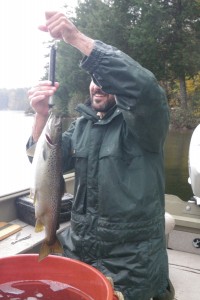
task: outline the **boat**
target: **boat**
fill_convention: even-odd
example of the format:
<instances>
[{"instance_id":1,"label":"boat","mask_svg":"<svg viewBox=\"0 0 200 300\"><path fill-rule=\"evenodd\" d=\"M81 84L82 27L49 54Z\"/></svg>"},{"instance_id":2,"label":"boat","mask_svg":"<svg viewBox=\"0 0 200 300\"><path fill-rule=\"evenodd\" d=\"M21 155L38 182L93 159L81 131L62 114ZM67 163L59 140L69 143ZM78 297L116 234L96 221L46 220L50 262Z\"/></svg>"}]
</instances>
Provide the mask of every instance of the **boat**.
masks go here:
<instances>
[{"instance_id":1,"label":"boat","mask_svg":"<svg viewBox=\"0 0 200 300\"><path fill-rule=\"evenodd\" d=\"M175 296L174 300L199 300L200 288L199 282L200 276L200 206L197 199L200 198L200 187L199 183L200 177L200 124L195 130L192 136L189 151L189 175L191 186L194 196L186 202L175 195L165 194L166 220L166 243L169 261L169 272L170 278L175 289ZM21 226L20 237L17 232L0 241L0 257L5 257L25 253L38 253L43 239L43 233L35 233L33 226L19 220L16 207L16 199L27 195L30 190L23 190L23 191L5 196L0 198L0 220ZM65 175L65 180L69 193L73 194L74 184L74 173ZM60 231L64 230L69 225L69 221L61 224Z\"/></svg>"},{"instance_id":2,"label":"boat","mask_svg":"<svg viewBox=\"0 0 200 300\"><path fill-rule=\"evenodd\" d=\"M180 198L174 195L165 195L166 211L174 218L175 224L174 228L170 230L167 236L167 246L168 250L170 278L175 288L175 299L180 300L198 300L200 296L200 287L199 283L200 275L200 125L198 125L193 132L190 141L188 159L188 171L189 175L188 182L191 186L193 197L186 202L181 200Z\"/></svg>"}]
</instances>

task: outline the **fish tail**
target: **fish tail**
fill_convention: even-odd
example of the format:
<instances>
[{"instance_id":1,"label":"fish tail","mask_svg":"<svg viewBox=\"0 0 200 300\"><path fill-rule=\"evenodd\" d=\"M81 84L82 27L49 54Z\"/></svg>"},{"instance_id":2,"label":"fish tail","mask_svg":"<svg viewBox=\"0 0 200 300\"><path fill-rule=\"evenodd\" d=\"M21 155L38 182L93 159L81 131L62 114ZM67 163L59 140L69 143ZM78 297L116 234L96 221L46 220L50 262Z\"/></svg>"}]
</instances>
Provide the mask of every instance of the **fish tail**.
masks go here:
<instances>
[{"instance_id":1,"label":"fish tail","mask_svg":"<svg viewBox=\"0 0 200 300\"><path fill-rule=\"evenodd\" d=\"M41 261L42 260L50 254L63 254L63 248L60 242L56 236L56 239L54 243L50 245L48 244L46 240L43 243L40 250L39 255L39 259L37 260Z\"/></svg>"}]
</instances>

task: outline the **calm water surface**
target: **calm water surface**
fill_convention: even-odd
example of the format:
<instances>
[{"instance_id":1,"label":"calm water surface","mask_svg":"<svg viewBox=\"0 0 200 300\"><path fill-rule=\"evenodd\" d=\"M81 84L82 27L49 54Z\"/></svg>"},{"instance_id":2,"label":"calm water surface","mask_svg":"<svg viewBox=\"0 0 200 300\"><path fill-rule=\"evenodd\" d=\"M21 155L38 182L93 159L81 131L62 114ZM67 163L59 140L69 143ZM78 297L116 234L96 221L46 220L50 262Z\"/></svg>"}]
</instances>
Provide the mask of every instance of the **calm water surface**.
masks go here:
<instances>
[{"instance_id":1,"label":"calm water surface","mask_svg":"<svg viewBox=\"0 0 200 300\"><path fill-rule=\"evenodd\" d=\"M33 116L25 116L23 112L9 111L0 111L0 168L0 196L18 191L29 187L30 179L30 165L25 152L25 145L30 134L33 121ZM190 140L192 132L170 132L168 135L165 146L165 159L166 181L166 194L173 194L178 196L183 200L187 200L192 196L192 192L190 186L187 181L188 179L188 153Z\"/></svg>"},{"instance_id":2,"label":"calm water surface","mask_svg":"<svg viewBox=\"0 0 200 300\"><path fill-rule=\"evenodd\" d=\"M25 116L23 112L9 111L0 111L0 196L22 190L29 187L30 183L30 164L27 158L25 150L25 146L31 131L33 121L33 117Z\"/></svg>"}]
</instances>

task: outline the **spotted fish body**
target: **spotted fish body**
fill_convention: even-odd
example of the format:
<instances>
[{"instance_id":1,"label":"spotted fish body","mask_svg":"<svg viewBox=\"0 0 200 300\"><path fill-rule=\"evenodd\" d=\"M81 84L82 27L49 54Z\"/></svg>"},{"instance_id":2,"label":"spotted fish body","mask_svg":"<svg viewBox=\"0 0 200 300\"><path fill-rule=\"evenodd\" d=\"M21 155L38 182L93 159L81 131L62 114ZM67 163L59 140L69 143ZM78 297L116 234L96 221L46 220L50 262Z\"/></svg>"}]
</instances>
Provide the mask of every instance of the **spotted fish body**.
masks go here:
<instances>
[{"instance_id":1,"label":"spotted fish body","mask_svg":"<svg viewBox=\"0 0 200 300\"><path fill-rule=\"evenodd\" d=\"M62 117L50 114L48 121L37 143L32 164L33 175L31 189L31 196L34 200L36 221L35 230L37 232L41 232L45 227L45 239L40 250L39 256L39 260L41 260L49 254L52 253L62 253L63 251L62 247L56 236L56 232L59 226L59 217L61 201L64 191L64 180L62 174L62 149L61 145L62 137Z\"/></svg>"}]
</instances>

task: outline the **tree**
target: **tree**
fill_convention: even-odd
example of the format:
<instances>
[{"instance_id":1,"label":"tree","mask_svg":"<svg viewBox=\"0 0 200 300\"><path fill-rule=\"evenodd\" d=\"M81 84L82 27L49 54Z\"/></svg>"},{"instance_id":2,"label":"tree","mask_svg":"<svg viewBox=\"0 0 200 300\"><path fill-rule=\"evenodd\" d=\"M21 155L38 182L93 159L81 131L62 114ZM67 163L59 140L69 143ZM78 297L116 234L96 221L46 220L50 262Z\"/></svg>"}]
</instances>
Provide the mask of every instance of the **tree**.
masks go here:
<instances>
[{"instance_id":1,"label":"tree","mask_svg":"<svg viewBox=\"0 0 200 300\"><path fill-rule=\"evenodd\" d=\"M120 0L116 1L108 0L85 0L80 3L76 11L76 23L79 29L83 31L86 34L95 39L98 39L119 48L128 54L132 54L128 45L129 38L131 27L131 16L128 12L131 0Z\"/></svg>"},{"instance_id":2,"label":"tree","mask_svg":"<svg viewBox=\"0 0 200 300\"><path fill-rule=\"evenodd\" d=\"M144 65L155 73L159 79L166 80L164 81L179 79L181 107L185 109L187 108L187 94L185 80L187 76L194 76L199 71L200 67L199 49L200 45L199 33L200 25L200 5L199 1L187 0L153 0L149 1L137 0L136 1L132 1L133 5L132 9L133 13L134 25L131 32L130 42L137 59Z\"/></svg>"},{"instance_id":3,"label":"tree","mask_svg":"<svg viewBox=\"0 0 200 300\"><path fill-rule=\"evenodd\" d=\"M144 66L152 71L160 81L167 82L179 80L180 92L180 99L181 107L187 109L187 94L185 80L186 76L191 78L197 74L200 69L200 58L199 54L200 38L199 32L200 26L200 0L93 0L86 0L84 1L79 1L79 5L76 10L76 16L72 19L81 31L92 38L101 40L107 43L117 47L128 54ZM85 72L80 69L79 64L82 56L79 51L60 41L58 49L57 68L57 80L62 84L56 96L64 102L65 108L70 99L79 99L81 94L83 97L82 102L88 95L88 85L90 80L90 76L86 76Z\"/></svg>"},{"instance_id":4,"label":"tree","mask_svg":"<svg viewBox=\"0 0 200 300\"><path fill-rule=\"evenodd\" d=\"M60 88L58 90L56 94L58 105L62 111L63 111L67 114L69 113L68 109L68 105L75 94L79 91L82 95L81 103L83 102L88 95L88 88L90 77L86 75L84 71L79 67L79 63L82 57L78 50L75 49L69 45L65 44L64 42L60 42L58 46L57 57L56 80L58 80L60 84Z\"/></svg>"},{"instance_id":5,"label":"tree","mask_svg":"<svg viewBox=\"0 0 200 300\"><path fill-rule=\"evenodd\" d=\"M70 101L75 99L84 102L89 95L88 87L91 79L79 66L82 56L79 51L61 41L58 45L57 55L56 72L56 80L58 80L60 84L60 87L56 94L56 105L58 109L69 113L68 106L70 105L70 113L72 114L72 105ZM72 21L76 24L78 28L86 34L96 39L101 39L107 42L112 35L109 30L109 28L107 32L105 29L108 21L107 22L108 13L110 9L108 5L99 0L86 0L85 2L81 2L76 10L76 17L72 18ZM82 99L80 99L80 95L82 95ZM45 77L47 78L47 73Z\"/></svg>"}]
</instances>

